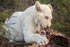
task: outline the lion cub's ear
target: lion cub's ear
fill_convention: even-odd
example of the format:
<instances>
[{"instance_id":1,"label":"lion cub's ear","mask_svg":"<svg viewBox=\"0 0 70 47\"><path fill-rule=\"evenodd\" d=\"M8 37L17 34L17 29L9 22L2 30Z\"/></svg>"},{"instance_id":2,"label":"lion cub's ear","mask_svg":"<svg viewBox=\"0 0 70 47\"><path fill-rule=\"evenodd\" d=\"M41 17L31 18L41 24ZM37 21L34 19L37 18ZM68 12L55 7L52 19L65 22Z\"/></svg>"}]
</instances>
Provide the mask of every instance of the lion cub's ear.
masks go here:
<instances>
[{"instance_id":1,"label":"lion cub's ear","mask_svg":"<svg viewBox=\"0 0 70 47\"><path fill-rule=\"evenodd\" d=\"M42 11L40 2L38 1L37 2L36 0L35 5L37 11Z\"/></svg>"},{"instance_id":2,"label":"lion cub's ear","mask_svg":"<svg viewBox=\"0 0 70 47\"><path fill-rule=\"evenodd\" d=\"M52 5L51 4L47 4L47 5L51 10L52 12L53 10Z\"/></svg>"}]
</instances>

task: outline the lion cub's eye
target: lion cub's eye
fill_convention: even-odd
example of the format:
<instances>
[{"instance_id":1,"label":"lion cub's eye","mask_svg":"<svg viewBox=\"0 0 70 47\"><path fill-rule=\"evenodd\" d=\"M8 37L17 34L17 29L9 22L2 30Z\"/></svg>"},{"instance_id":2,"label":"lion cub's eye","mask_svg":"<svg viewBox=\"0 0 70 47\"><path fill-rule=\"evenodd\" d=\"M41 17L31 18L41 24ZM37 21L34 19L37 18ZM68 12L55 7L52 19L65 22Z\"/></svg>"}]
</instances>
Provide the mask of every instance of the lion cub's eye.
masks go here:
<instances>
[{"instance_id":1,"label":"lion cub's eye","mask_svg":"<svg viewBox=\"0 0 70 47\"><path fill-rule=\"evenodd\" d=\"M47 15L45 18L48 19Z\"/></svg>"}]
</instances>

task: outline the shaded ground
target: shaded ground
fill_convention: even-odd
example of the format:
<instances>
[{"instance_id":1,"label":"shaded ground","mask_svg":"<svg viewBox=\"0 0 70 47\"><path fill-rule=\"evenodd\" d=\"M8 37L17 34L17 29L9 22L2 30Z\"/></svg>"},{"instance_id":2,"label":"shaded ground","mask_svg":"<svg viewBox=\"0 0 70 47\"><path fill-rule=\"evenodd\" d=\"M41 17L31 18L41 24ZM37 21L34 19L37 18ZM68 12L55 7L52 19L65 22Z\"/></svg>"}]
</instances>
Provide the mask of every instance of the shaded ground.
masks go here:
<instances>
[{"instance_id":1,"label":"shaded ground","mask_svg":"<svg viewBox=\"0 0 70 47\"><path fill-rule=\"evenodd\" d=\"M2 37L0 37L0 47L24 47L25 44L23 43L16 43L18 44L14 43L9 43L7 39Z\"/></svg>"},{"instance_id":2,"label":"shaded ground","mask_svg":"<svg viewBox=\"0 0 70 47\"><path fill-rule=\"evenodd\" d=\"M50 42L48 42L50 43L44 46L40 46L36 44L31 44L21 43L17 42L19 43L9 43L9 41L7 39L0 36L0 47L70 47L70 39L63 36L56 32L51 32L51 30L49 30L49 32L47 33L49 33L47 37L49 37ZM47 34L46 33L46 35L47 35ZM50 34L51 34L51 35L50 36Z\"/></svg>"},{"instance_id":3,"label":"shaded ground","mask_svg":"<svg viewBox=\"0 0 70 47\"><path fill-rule=\"evenodd\" d=\"M0 47L27 47L27 45L25 43L9 43L8 40L6 38L0 37ZM62 46L60 46L62 42L62 38L60 38L60 41L57 40L55 39L58 39L59 37L57 37L52 40L53 41L54 41L52 44L51 43L47 45L44 46L39 46L39 47L62 47ZM34 47L33 45L30 46L29 44L28 47ZM70 46L63 46L63 47L70 47ZM58 43L55 42L57 41ZM55 43L54 45L53 43ZM66 41L64 40L64 41ZM66 43L64 42L64 43ZM69 44L70 45L70 43ZM61 42L60 41L61 41ZM35 46L36 47L36 46Z\"/></svg>"}]
</instances>

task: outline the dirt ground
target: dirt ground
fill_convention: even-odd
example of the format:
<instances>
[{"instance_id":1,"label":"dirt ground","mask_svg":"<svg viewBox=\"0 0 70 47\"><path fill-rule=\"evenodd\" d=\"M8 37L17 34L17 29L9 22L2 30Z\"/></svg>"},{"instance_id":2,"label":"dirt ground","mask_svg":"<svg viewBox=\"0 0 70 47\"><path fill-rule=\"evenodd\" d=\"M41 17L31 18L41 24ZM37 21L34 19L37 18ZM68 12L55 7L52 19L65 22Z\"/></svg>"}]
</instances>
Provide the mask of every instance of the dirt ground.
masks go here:
<instances>
[{"instance_id":1,"label":"dirt ground","mask_svg":"<svg viewBox=\"0 0 70 47\"><path fill-rule=\"evenodd\" d=\"M47 36L49 40L49 43L48 44L43 46L44 45L41 46L35 43L29 44L27 44L23 42L22 43L18 42L11 43L7 40L9 39L3 38L5 37L0 36L0 47L70 47L70 39L65 37L63 34L59 33L54 30L50 29L52 30L46 30L45 35L49 35ZM43 32L42 34L44 34ZM48 33L48 31L49 31L49 32Z\"/></svg>"}]
</instances>

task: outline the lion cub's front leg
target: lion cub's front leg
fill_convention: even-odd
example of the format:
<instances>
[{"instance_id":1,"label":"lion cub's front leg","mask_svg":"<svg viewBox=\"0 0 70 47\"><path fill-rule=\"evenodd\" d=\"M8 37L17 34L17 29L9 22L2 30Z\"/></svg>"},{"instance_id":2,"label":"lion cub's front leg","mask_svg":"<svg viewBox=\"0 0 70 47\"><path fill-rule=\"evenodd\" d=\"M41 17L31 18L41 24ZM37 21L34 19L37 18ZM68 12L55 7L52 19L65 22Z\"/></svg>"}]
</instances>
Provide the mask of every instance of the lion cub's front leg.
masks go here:
<instances>
[{"instance_id":1,"label":"lion cub's front leg","mask_svg":"<svg viewBox=\"0 0 70 47\"><path fill-rule=\"evenodd\" d=\"M48 44L49 40L44 36L42 36L39 34L31 34L29 35L24 37L25 42L28 43L35 42L40 45L43 45Z\"/></svg>"}]
</instances>

